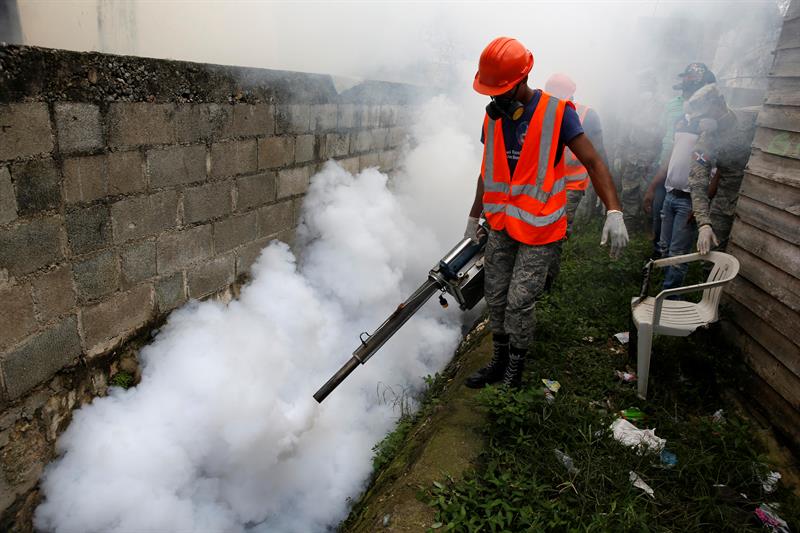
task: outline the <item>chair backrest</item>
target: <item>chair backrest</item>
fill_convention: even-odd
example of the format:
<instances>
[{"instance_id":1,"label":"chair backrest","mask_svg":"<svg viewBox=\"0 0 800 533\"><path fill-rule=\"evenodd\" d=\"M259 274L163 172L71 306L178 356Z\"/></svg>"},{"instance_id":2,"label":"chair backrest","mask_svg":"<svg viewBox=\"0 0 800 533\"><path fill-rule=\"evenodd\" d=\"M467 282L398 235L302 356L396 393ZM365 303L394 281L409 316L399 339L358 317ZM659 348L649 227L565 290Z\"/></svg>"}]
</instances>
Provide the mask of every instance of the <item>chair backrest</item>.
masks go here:
<instances>
[{"instance_id":1,"label":"chair backrest","mask_svg":"<svg viewBox=\"0 0 800 533\"><path fill-rule=\"evenodd\" d=\"M703 259L710 261L714 264L708 277L706 282L714 282L724 280L730 281L737 275L740 267L739 261L733 256L726 253L713 251L708 253ZM704 290L700 304L717 310L723 287L723 286L721 285Z\"/></svg>"}]
</instances>

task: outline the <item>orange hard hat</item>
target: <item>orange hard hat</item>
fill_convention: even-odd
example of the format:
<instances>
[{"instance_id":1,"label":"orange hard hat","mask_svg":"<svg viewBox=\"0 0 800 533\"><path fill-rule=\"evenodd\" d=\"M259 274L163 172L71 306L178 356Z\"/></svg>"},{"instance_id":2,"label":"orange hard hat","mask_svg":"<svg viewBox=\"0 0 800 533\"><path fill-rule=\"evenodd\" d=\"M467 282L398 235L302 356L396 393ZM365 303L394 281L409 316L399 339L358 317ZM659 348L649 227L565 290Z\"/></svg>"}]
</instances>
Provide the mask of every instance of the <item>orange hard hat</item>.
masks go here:
<instances>
[{"instance_id":1,"label":"orange hard hat","mask_svg":"<svg viewBox=\"0 0 800 533\"><path fill-rule=\"evenodd\" d=\"M534 61L532 53L521 43L515 39L507 37L497 37L482 52L479 62L479 69L475 76L473 87L478 93L490 96L495 96L505 93L512 89L531 71Z\"/></svg>"},{"instance_id":2,"label":"orange hard hat","mask_svg":"<svg viewBox=\"0 0 800 533\"><path fill-rule=\"evenodd\" d=\"M555 73L546 82L544 91L560 99L569 99L573 97L576 89L576 84L570 77L562 73Z\"/></svg>"}]
</instances>

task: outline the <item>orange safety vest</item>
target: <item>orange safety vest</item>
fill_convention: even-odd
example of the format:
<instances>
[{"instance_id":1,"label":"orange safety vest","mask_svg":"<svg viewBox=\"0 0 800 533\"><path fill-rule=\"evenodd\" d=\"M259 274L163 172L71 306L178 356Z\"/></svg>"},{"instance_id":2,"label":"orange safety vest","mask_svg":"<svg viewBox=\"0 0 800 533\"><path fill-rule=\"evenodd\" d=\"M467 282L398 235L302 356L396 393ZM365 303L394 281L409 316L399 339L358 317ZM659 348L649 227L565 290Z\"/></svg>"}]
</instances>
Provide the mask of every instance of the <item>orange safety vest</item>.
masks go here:
<instances>
[{"instance_id":1,"label":"orange safety vest","mask_svg":"<svg viewBox=\"0 0 800 533\"><path fill-rule=\"evenodd\" d=\"M566 105L574 105L543 92L532 116L513 176L509 170L501 120L491 120L487 115L484 120L484 149L481 169L484 187L483 201L484 215L491 228L495 230L504 230L515 240L530 245L541 245L561 240L566 234L566 198L564 172L564 156L556 166L555 161L561 125Z\"/></svg>"},{"instance_id":2,"label":"orange safety vest","mask_svg":"<svg viewBox=\"0 0 800 533\"><path fill-rule=\"evenodd\" d=\"M565 168L566 186L567 190L584 190L588 187L590 180L587 170L568 147L565 147L564 153L565 163ZM577 105L577 111L579 115L580 124L583 124L585 118L590 108L584 105Z\"/></svg>"}]
</instances>

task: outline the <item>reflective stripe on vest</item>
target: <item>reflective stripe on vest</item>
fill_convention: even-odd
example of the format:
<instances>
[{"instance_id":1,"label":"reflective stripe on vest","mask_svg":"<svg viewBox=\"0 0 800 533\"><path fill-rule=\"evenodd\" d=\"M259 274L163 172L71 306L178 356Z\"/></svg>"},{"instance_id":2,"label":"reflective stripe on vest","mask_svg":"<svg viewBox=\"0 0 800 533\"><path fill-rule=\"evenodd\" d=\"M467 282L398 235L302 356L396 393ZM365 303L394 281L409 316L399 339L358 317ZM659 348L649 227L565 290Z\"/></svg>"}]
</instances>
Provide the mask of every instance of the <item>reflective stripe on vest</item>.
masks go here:
<instances>
[{"instance_id":1,"label":"reflective stripe on vest","mask_svg":"<svg viewBox=\"0 0 800 533\"><path fill-rule=\"evenodd\" d=\"M513 205L507 204L484 204L484 212L497 213L505 210L505 214L521 220L531 225L538 227L542 227L550 225L558 221L566 212L564 207L560 208L552 214L541 216L535 216Z\"/></svg>"},{"instance_id":2,"label":"reflective stripe on vest","mask_svg":"<svg viewBox=\"0 0 800 533\"><path fill-rule=\"evenodd\" d=\"M510 172L502 129L502 119L495 121L486 116L484 120L484 151L482 169L484 195L483 200L484 213L489 224L494 230L505 230L514 240L531 245L541 245L557 241L564 237L566 228L566 180L564 175L565 163L563 156L556 164L556 159L560 130L566 105L573 105L542 92L539 103L532 116L514 173Z\"/></svg>"},{"instance_id":3,"label":"reflective stripe on vest","mask_svg":"<svg viewBox=\"0 0 800 533\"><path fill-rule=\"evenodd\" d=\"M582 190L588 187L589 177L587 170L568 147L565 147L564 153L565 161L565 176L568 189L577 190ZM582 125L590 108L584 105L577 105L577 111L579 116L579 120Z\"/></svg>"},{"instance_id":4,"label":"reflective stripe on vest","mask_svg":"<svg viewBox=\"0 0 800 533\"><path fill-rule=\"evenodd\" d=\"M537 168L537 175L535 184L514 185L511 190L511 196L524 195L534 198L544 204L548 201L551 196L564 190L565 184L563 176L555 181L550 191L543 191L543 187L548 169L548 162L552 146L552 135L555 124L555 116L559 100L551 97L548 101L543 120L544 124L539 146L539 158ZM494 157L486 157L484 176L484 192L509 193L509 183L494 181ZM487 154L494 154L495 120L489 119L487 126L487 133L485 137L485 149Z\"/></svg>"}]
</instances>

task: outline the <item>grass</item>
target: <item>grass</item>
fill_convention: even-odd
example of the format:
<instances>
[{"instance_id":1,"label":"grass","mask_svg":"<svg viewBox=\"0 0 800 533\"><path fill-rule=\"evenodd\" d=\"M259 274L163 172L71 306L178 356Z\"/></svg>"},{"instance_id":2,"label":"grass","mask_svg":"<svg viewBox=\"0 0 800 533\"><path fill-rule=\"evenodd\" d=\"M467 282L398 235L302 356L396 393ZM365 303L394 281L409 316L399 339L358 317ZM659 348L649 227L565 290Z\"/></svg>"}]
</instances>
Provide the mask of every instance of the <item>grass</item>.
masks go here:
<instances>
[{"instance_id":1,"label":"grass","mask_svg":"<svg viewBox=\"0 0 800 533\"><path fill-rule=\"evenodd\" d=\"M517 392L489 386L478 397L489 413L485 448L475 469L461 480L443 479L419 496L436 509L435 531L764 531L753 512L761 502L778 503L778 513L796 529L800 523L800 501L788 488L782 485L772 495L763 494L761 479L769 470L767 459L751 425L726 403L724 391L738 388L747 372L735 352L724 345L717 330L698 331L688 338L656 337L647 403L636 398L635 385L620 383L612 371L636 368L627 358L627 351L611 335L629 329L629 298L639 292L640 271L650 247L643 237L634 240L622 260L613 262L597 247L598 228L587 228L565 246L561 275L553 291L538 303L536 344L530 356L524 387ZM657 455L640 455L614 441L608 428L620 410L636 406L647 414L645 422L635 422L639 428L653 428L679 460L675 466L665 466ZM553 404L544 401L541 378L557 379L562 385ZM634 471L656 491L654 499L632 485L628 472ZM578 472L568 470L553 450L568 454ZM725 407L724 421L714 421L712 414ZM698 268L690 276L703 276Z\"/></svg>"}]
</instances>

